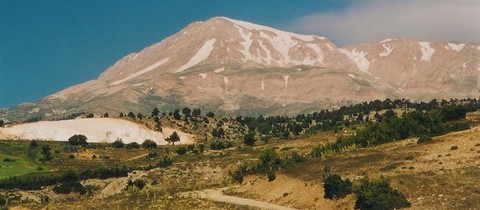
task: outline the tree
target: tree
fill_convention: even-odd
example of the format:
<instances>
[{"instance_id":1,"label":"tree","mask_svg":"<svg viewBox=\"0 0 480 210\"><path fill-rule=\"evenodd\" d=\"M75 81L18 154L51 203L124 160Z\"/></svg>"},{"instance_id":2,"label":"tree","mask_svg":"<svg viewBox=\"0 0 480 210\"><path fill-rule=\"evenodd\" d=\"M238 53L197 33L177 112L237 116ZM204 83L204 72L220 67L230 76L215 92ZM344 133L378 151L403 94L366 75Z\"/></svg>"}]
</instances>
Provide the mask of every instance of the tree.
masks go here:
<instances>
[{"instance_id":1,"label":"tree","mask_svg":"<svg viewBox=\"0 0 480 210\"><path fill-rule=\"evenodd\" d=\"M158 108L154 108L151 114L152 117L157 116L158 116L160 112Z\"/></svg>"},{"instance_id":2,"label":"tree","mask_svg":"<svg viewBox=\"0 0 480 210\"><path fill-rule=\"evenodd\" d=\"M274 148L268 148L262 152L259 158L260 162L259 169L265 171L270 171L275 170L280 166L282 162L278 154Z\"/></svg>"},{"instance_id":3,"label":"tree","mask_svg":"<svg viewBox=\"0 0 480 210\"><path fill-rule=\"evenodd\" d=\"M76 134L74 135L68 139L68 143L71 145L85 145L89 144L87 142L87 137L81 134Z\"/></svg>"},{"instance_id":4,"label":"tree","mask_svg":"<svg viewBox=\"0 0 480 210\"><path fill-rule=\"evenodd\" d=\"M192 115L192 116L197 117L201 115L201 110L197 108L195 108L194 110L193 108Z\"/></svg>"},{"instance_id":5,"label":"tree","mask_svg":"<svg viewBox=\"0 0 480 210\"><path fill-rule=\"evenodd\" d=\"M132 142L128 144L127 143L125 147L127 148L125 149L136 149L140 147L140 145L136 142Z\"/></svg>"},{"instance_id":6,"label":"tree","mask_svg":"<svg viewBox=\"0 0 480 210\"><path fill-rule=\"evenodd\" d=\"M53 159L52 154L51 156L51 151L50 151L51 149L49 145L43 145L41 149L42 149L42 151L43 157L39 160L42 161L49 161Z\"/></svg>"},{"instance_id":7,"label":"tree","mask_svg":"<svg viewBox=\"0 0 480 210\"><path fill-rule=\"evenodd\" d=\"M137 117L138 119L142 119L143 117L144 116L140 113L138 113Z\"/></svg>"},{"instance_id":8,"label":"tree","mask_svg":"<svg viewBox=\"0 0 480 210\"><path fill-rule=\"evenodd\" d=\"M173 144L171 145L174 145L176 141L177 142L180 141L180 137L175 130L166 140L168 140L166 141Z\"/></svg>"},{"instance_id":9,"label":"tree","mask_svg":"<svg viewBox=\"0 0 480 210\"><path fill-rule=\"evenodd\" d=\"M108 113L104 113L103 116L104 118L108 118L109 116L109 114Z\"/></svg>"},{"instance_id":10,"label":"tree","mask_svg":"<svg viewBox=\"0 0 480 210\"><path fill-rule=\"evenodd\" d=\"M0 206L4 206L7 202L6 201L3 197L0 197Z\"/></svg>"},{"instance_id":11,"label":"tree","mask_svg":"<svg viewBox=\"0 0 480 210\"><path fill-rule=\"evenodd\" d=\"M182 113L186 116L189 117L191 113L191 109L187 107L186 107L182 109Z\"/></svg>"},{"instance_id":12,"label":"tree","mask_svg":"<svg viewBox=\"0 0 480 210\"><path fill-rule=\"evenodd\" d=\"M355 208L363 210L364 209L382 210L385 209L397 209L411 206L410 202L408 202L403 194L396 190L392 189L387 181L383 179L372 181L365 179L357 190L355 190L356 195L357 199L355 204Z\"/></svg>"},{"instance_id":13,"label":"tree","mask_svg":"<svg viewBox=\"0 0 480 210\"><path fill-rule=\"evenodd\" d=\"M146 139L142 144L143 147L147 149L150 148L156 148L157 146L157 144L153 141L149 139Z\"/></svg>"},{"instance_id":14,"label":"tree","mask_svg":"<svg viewBox=\"0 0 480 210\"><path fill-rule=\"evenodd\" d=\"M352 183L349 179L343 180L339 175L333 174L327 176L324 180L324 192L325 190L324 198L333 199L337 199L342 198L351 193L352 191Z\"/></svg>"},{"instance_id":15,"label":"tree","mask_svg":"<svg viewBox=\"0 0 480 210\"><path fill-rule=\"evenodd\" d=\"M94 116L94 114L90 113L86 115L86 118L93 118Z\"/></svg>"},{"instance_id":16,"label":"tree","mask_svg":"<svg viewBox=\"0 0 480 210\"><path fill-rule=\"evenodd\" d=\"M129 112L127 116L133 119L135 119L135 114L133 112Z\"/></svg>"},{"instance_id":17,"label":"tree","mask_svg":"<svg viewBox=\"0 0 480 210\"><path fill-rule=\"evenodd\" d=\"M180 110L175 110L173 114L174 119L179 120L181 119Z\"/></svg>"},{"instance_id":18,"label":"tree","mask_svg":"<svg viewBox=\"0 0 480 210\"><path fill-rule=\"evenodd\" d=\"M122 139L118 138L117 137L117 141L116 139L112 144L112 147L116 148L120 148L124 147L125 144L124 144Z\"/></svg>"},{"instance_id":19,"label":"tree","mask_svg":"<svg viewBox=\"0 0 480 210\"><path fill-rule=\"evenodd\" d=\"M121 111L119 115L120 119L122 117L124 117L124 115Z\"/></svg>"},{"instance_id":20,"label":"tree","mask_svg":"<svg viewBox=\"0 0 480 210\"><path fill-rule=\"evenodd\" d=\"M250 132L246 134L243 137L243 141L246 145L251 147L254 146L255 142L255 134L252 132Z\"/></svg>"},{"instance_id":21,"label":"tree","mask_svg":"<svg viewBox=\"0 0 480 210\"><path fill-rule=\"evenodd\" d=\"M210 118L212 118L216 115L211 111L207 113L206 116Z\"/></svg>"},{"instance_id":22,"label":"tree","mask_svg":"<svg viewBox=\"0 0 480 210\"><path fill-rule=\"evenodd\" d=\"M0 127L3 127L4 125L5 124L3 120L0 120Z\"/></svg>"}]
</instances>

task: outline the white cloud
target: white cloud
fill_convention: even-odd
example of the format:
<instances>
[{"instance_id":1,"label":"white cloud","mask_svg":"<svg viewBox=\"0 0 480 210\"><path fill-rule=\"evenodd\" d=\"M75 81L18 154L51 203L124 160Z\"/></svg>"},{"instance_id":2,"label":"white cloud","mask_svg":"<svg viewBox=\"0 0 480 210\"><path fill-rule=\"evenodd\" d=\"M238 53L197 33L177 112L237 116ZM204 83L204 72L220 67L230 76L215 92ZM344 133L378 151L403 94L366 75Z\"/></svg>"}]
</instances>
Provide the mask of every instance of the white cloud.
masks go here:
<instances>
[{"instance_id":1,"label":"white cloud","mask_svg":"<svg viewBox=\"0 0 480 210\"><path fill-rule=\"evenodd\" d=\"M301 33L314 34L326 36L335 42L339 45L357 44L375 40L381 40L387 38L400 38L404 37L425 40L440 40L451 41L480 42L480 0L404 0L400 1L386 0L368 0L366 1L354 1L350 7L343 11L332 13L318 13L302 17L292 22L290 29Z\"/></svg>"}]
</instances>

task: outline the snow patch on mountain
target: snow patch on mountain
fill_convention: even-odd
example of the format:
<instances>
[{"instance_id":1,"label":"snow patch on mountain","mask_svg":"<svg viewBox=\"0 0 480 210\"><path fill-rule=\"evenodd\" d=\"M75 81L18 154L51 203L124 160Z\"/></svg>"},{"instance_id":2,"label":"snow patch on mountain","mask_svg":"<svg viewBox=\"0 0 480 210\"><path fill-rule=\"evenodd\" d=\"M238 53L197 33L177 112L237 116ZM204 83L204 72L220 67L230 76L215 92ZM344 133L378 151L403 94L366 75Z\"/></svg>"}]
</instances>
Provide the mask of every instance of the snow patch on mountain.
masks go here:
<instances>
[{"instance_id":1,"label":"snow patch on mountain","mask_svg":"<svg viewBox=\"0 0 480 210\"><path fill-rule=\"evenodd\" d=\"M322 51L318 45L316 44L310 43L305 44L314 51L317 55L315 59L310 59L310 62L309 62L306 60L305 60L304 64L311 65L312 65L316 62L320 63L324 63L323 62L324 57ZM306 59L308 58L304 58Z\"/></svg>"},{"instance_id":2,"label":"snow patch on mountain","mask_svg":"<svg viewBox=\"0 0 480 210\"><path fill-rule=\"evenodd\" d=\"M394 48L389 45L383 44L382 45L385 50L385 51L379 54L380 57L384 57L389 55L393 50Z\"/></svg>"},{"instance_id":3,"label":"snow patch on mountain","mask_svg":"<svg viewBox=\"0 0 480 210\"><path fill-rule=\"evenodd\" d=\"M341 47L340 51L346 55L356 64L359 69L360 70L364 72L369 73L368 70L370 62L366 57L367 54L369 54L362 51L357 52L355 47L351 52L346 49L342 48Z\"/></svg>"},{"instance_id":4,"label":"snow patch on mountain","mask_svg":"<svg viewBox=\"0 0 480 210\"><path fill-rule=\"evenodd\" d=\"M261 31L263 30L272 32L276 34L281 37L294 37L301 40L308 42L312 41L316 38L324 40L326 38L312 35L302 35L289 32L282 31L272 28L265 26L255 24L243 21L230 19L231 18L221 17L237 25L249 30L254 30Z\"/></svg>"},{"instance_id":5,"label":"snow patch on mountain","mask_svg":"<svg viewBox=\"0 0 480 210\"><path fill-rule=\"evenodd\" d=\"M262 79L261 86L261 90L264 91L265 87L264 81Z\"/></svg>"},{"instance_id":6,"label":"snow patch on mountain","mask_svg":"<svg viewBox=\"0 0 480 210\"><path fill-rule=\"evenodd\" d=\"M396 40L398 39L386 39L380 42L381 44L392 41Z\"/></svg>"},{"instance_id":7,"label":"snow patch on mountain","mask_svg":"<svg viewBox=\"0 0 480 210\"><path fill-rule=\"evenodd\" d=\"M332 51L334 51L334 48L328 43L326 43L326 46Z\"/></svg>"},{"instance_id":8,"label":"snow patch on mountain","mask_svg":"<svg viewBox=\"0 0 480 210\"><path fill-rule=\"evenodd\" d=\"M422 56L421 59L423 61L429 62L435 51L436 50L431 47L430 46L430 42L419 42L419 43L421 47Z\"/></svg>"},{"instance_id":9,"label":"snow patch on mountain","mask_svg":"<svg viewBox=\"0 0 480 210\"><path fill-rule=\"evenodd\" d=\"M151 71L163 65L169 61L169 57L167 57L137 72L126 77L126 78L119 80L116 81L111 83L110 85L117 85L124 82L141 75Z\"/></svg>"},{"instance_id":10,"label":"snow patch on mountain","mask_svg":"<svg viewBox=\"0 0 480 210\"><path fill-rule=\"evenodd\" d=\"M448 43L448 45L451 49L456 51L458 52L464 48L465 44L461 43L461 44Z\"/></svg>"},{"instance_id":11,"label":"snow patch on mountain","mask_svg":"<svg viewBox=\"0 0 480 210\"><path fill-rule=\"evenodd\" d=\"M251 54L250 51L249 51L253 41L252 42L251 34L247 29L246 33L242 28L236 25L234 25L238 30L239 34L240 32L241 37L243 40L244 41L240 43L243 47L244 49L240 51L244 56L244 60L243 61L245 62L253 59Z\"/></svg>"},{"instance_id":12,"label":"snow patch on mountain","mask_svg":"<svg viewBox=\"0 0 480 210\"><path fill-rule=\"evenodd\" d=\"M185 64L179 68L179 69L174 72L175 73L181 72L195 65L196 65L206 59L207 59L210 54L210 53L214 48L214 46L213 46L216 41L215 37L211 39L206 41L193 57Z\"/></svg>"},{"instance_id":13,"label":"snow patch on mountain","mask_svg":"<svg viewBox=\"0 0 480 210\"><path fill-rule=\"evenodd\" d=\"M203 79L207 78L207 74L203 73L200 73L199 76Z\"/></svg>"}]
</instances>

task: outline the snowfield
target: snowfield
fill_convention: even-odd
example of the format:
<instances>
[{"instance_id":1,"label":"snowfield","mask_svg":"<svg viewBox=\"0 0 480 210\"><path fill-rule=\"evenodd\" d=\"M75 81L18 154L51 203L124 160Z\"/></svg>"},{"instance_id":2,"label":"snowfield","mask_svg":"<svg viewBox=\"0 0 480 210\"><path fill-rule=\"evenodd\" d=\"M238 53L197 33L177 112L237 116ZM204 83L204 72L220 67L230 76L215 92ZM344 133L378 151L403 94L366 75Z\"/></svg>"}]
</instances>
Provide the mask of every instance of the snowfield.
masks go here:
<instances>
[{"instance_id":1,"label":"snowfield","mask_svg":"<svg viewBox=\"0 0 480 210\"><path fill-rule=\"evenodd\" d=\"M125 143L137 142L141 144L144 140L149 139L154 141L160 145L165 145L169 143L164 140L175 131L180 135L180 141L175 144L190 144L194 143L193 136L183 132L166 127L162 128L164 133L151 130L146 127L127 120L108 118L89 118L85 119L79 119L59 121L43 121L31 123L15 125L10 127L0 128L0 138L5 139L21 139L34 140L32 139L46 140L67 141L72 136L76 134L80 134L84 135L88 138L87 142L105 142L110 143L120 138Z\"/></svg>"}]
</instances>

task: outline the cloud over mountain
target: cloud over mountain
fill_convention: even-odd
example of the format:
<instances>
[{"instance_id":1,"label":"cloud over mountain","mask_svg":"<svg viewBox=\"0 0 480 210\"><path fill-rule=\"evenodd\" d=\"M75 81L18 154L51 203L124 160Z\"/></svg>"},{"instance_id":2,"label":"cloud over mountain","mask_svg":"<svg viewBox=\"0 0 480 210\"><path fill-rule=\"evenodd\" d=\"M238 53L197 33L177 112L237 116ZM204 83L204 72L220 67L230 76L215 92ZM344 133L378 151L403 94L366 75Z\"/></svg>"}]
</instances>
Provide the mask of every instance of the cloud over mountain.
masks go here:
<instances>
[{"instance_id":1,"label":"cloud over mountain","mask_svg":"<svg viewBox=\"0 0 480 210\"><path fill-rule=\"evenodd\" d=\"M398 1L368 0L366 1L356 1L347 9L341 12L333 13L317 13L298 18L291 23L290 29L301 33L314 34L320 34L332 38L334 42L340 45L348 45L355 44L382 39L386 37L396 38L405 37L427 40L453 40L469 42L480 42L480 27L477 27L480 22L480 1L474 0L459 0L455 1L441 0L414 0Z\"/></svg>"}]
</instances>

